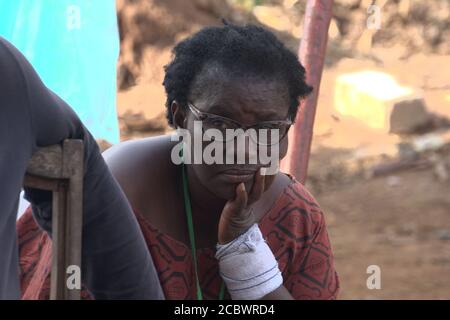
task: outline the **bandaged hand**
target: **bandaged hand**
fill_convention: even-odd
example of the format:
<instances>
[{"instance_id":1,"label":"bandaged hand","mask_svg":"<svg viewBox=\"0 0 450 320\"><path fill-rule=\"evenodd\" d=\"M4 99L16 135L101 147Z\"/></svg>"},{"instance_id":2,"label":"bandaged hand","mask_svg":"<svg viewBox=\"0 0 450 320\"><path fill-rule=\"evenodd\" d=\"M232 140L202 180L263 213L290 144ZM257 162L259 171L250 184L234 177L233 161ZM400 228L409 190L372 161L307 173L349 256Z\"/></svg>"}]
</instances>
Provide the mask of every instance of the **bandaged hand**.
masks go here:
<instances>
[{"instance_id":1,"label":"bandaged hand","mask_svg":"<svg viewBox=\"0 0 450 320\"><path fill-rule=\"evenodd\" d=\"M226 285L232 299L259 299L278 288L283 281L277 262L271 250L265 241L257 224L255 214L251 205L258 201L263 193L268 189L273 181L274 176L264 176L259 169L254 178L254 182L251 191L247 194L244 183L237 185L235 198L227 202L222 212L219 223L217 251L216 256L219 262L220 274Z\"/></svg>"},{"instance_id":2,"label":"bandaged hand","mask_svg":"<svg viewBox=\"0 0 450 320\"><path fill-rule=\"evenodd\" d=\"M260 299L282 285L283 279L278 266L278 263L271 250L265 241L257 224L255 224L248 230L230 243L223 245L218 244L217 247L216 257L219 263L220 274L227 287L232 299L253 300Z\"/></svg>"}]
</instances>

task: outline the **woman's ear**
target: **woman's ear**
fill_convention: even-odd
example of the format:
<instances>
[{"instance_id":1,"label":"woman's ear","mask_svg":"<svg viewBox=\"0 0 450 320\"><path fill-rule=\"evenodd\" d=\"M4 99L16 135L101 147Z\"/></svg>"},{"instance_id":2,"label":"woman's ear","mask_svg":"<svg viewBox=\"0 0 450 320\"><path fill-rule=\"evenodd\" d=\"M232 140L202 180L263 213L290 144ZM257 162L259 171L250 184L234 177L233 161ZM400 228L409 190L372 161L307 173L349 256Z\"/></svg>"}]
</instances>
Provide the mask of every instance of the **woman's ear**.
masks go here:
<instances>
[{"instance_id":1,"label":"woman's ear","mask_svg":"<svg viewBox=\"0 0 450 320\"><path fill-rule=\"evenodd\" d=\"M171 108L170 106L174 126L177 128L185 128L186 118L186 114L184 108L183 108L179 105L177 101L174 100L171 105Z\"/></svg>"},{"instance_id":2,"label":"woman's ear","mask_svg":"<svg viewBox=\"0 0 450 320\"><path fill-rule=\"evenodd\" d=\"M287 153L288 148L289 144L289 134L285 134L287 135L280 141L279 148L279 158L280 160L284 159Z\"/></svg>"}]
</instances>

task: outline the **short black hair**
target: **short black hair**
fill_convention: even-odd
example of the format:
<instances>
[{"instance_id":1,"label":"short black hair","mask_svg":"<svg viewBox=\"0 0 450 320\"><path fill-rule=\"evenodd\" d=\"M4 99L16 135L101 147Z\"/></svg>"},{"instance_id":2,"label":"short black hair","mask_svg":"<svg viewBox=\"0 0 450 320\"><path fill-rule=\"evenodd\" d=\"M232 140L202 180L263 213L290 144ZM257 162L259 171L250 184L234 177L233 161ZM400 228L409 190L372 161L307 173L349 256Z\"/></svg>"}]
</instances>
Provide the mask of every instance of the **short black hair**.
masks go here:
<instances>
[{"instance_id":1,"label":"short black hair","mask_svg":"<svg viewBox=\"0 0 450 320\"><path fill-rule=\"evenodd\" d=\"M263 75L270 78L283 79L288 87L290 102L288 115L294 121L298 109L299 99L308 95L314 89L305 82L305 70L294 53L285 47L276 37L273 33L261 27L254 25L239 26L231 24L225 22L225 26L217 27L206 27L193 35L177 44L172 51L174 59L165 67L165 77L163 83L167 94L166 107L168 123L173 126L172 114L170 108L173 101L181 105L186 106L192 83L195 77L207 63L218 63L228 71L242 75Z\"/></svg>"}]
</instances>

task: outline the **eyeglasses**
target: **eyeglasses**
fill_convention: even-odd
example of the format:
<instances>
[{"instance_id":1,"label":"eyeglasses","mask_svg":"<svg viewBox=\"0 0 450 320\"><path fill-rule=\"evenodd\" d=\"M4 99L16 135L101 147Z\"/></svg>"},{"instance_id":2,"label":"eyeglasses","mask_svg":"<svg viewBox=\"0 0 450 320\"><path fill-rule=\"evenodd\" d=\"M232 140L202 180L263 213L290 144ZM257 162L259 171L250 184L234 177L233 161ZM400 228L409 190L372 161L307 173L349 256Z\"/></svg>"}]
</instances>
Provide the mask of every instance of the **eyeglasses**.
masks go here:
<instances>
[{"instance_id":1,"label":"eyeglasses","mask_svg":"<svg viewBox=\"0 0 450 320\"><path fill-rule=\"evenodd\" d=\"M222 135L210 137L217 141L228 141L233 139L237 136L226 131L231 129L233 133L236 130L241 129L247 132L248 129L254 129L256 134L249 134L250 138L259 145L273 145L280 142L286 135L289 129L292 124L292 120L280 120L259 122L259 123L249 126L245 126L235 120L217 115L204 112L201 111L192 104L188 102L187 105L195 117L202 122L202 126L205 134L207 135L209 129L215 129L220 131ZM272 130L278 130L278 139L272 139Z\"/></svg>"}]
</instances>

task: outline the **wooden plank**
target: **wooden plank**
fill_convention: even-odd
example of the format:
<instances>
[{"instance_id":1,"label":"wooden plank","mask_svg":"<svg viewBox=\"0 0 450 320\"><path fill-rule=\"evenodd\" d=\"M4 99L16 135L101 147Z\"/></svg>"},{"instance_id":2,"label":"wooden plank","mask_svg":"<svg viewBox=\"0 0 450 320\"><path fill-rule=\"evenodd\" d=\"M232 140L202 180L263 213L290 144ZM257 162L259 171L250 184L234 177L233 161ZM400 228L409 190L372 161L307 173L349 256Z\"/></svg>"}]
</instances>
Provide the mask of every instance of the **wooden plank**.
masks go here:
<instances>
[{"instance_id":1,"label":"wooden plank","mask_svg":"<svg viewBox=\"0 0 450 320\"><path fill-rule=\"evenodd\" d=\"M67 234L65 251L67 260L66 269L70 265L77 266L81 269L82 227L83 219L82 214L83 210L83 189L84 167L84 146L82 140L65 140L63 148L63 161L62 176L70 176L67 197L66 236ZM72 300L76 300L80 299L80 290L74 289L70 290L65 286L66 293L64 298Z\"/></svg>"},{"instance_id":2,"label":"wooden plank","mask_svg":"<svg viewBox=\"0 0 450 320\"><path fill-rule=\"evenodd\" d=\"M39 149L34 153L31 159L28 164L27 173L35 176L49 178L62 178L62 147L58 145L51 146Z\"/></svg>"},{"instance_id":3,"label":"wooden plank","mask_svg":"<svg viewBox=\"0 0 450 320\"><path fill-rule=\"evenodd\" d=\"M52 191L59 190L61 182L62 183L67 183L65 182L64 182L59 179L50 179L42 177L38 177L30 174L26 174L23 184L26 188L27 187L44 190Z\"/></svg>"},{"instance_id":4,"label":"wooden plank","mask_svg":"<svg viewBox=\"0 0 450 320\"><path fill-rule=\"evenodd\" d=\"M51 281L50 300L61 300L65 299L66 277L66 266L67 264L65 250L65 245L67 240L66 236L65 227L67 218L66 215L67 202L66 195L66 187L53 192L52 223L52 260Z\"/></svg>"}]
</instances>

